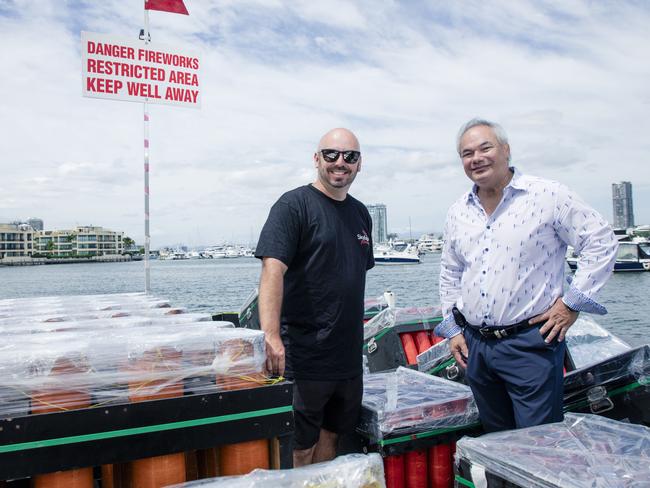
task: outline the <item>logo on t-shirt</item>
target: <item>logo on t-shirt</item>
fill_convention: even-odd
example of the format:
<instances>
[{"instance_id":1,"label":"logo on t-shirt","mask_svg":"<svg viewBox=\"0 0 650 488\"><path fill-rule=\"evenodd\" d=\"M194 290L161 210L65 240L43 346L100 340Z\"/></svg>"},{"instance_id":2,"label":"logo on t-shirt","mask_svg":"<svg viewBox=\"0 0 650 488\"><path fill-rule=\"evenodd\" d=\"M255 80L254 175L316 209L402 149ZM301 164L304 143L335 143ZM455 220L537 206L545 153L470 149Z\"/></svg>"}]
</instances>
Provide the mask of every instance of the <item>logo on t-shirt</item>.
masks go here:
<instances>
[{"instance_id":1,"label":"logo on t-shirt","mask_svg":"<svg viewBox=\"0 0 650 488\"><path fill-rule=\"evenodd\" d=\"M365 245L368 246L369 244L370 239L365 230L364 231L363 229L362 234L357 234L357 238L360 242L361 245Z\"/></svg>"}]
</instances>

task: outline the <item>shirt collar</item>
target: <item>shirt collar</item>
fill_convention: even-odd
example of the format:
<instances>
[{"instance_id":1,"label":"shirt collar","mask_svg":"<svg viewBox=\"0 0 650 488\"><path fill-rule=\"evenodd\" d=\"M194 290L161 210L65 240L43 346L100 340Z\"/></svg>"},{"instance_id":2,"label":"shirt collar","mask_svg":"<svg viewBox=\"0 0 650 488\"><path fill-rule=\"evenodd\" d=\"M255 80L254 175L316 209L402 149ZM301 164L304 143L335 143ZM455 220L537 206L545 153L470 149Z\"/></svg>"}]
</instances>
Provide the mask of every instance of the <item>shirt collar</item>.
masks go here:
<instances>
[{"instance_id":1,"label":"shirt collar","mask_svg":"<svg viewBox=\"0 0 650 488\"><path fill-rule=\"evenodd\" d=\"M504 189L504 193L509 192L508 188L512 188L512 190L519 190L524 191L528 190L528 186L522 173L515 167L511 166L509 169L513 172L513 176L509 183ZM467 192L466 197L466 203L479 203L478 192L478 186L474 184L471 190Z\"/></svg>"}]
</instances>

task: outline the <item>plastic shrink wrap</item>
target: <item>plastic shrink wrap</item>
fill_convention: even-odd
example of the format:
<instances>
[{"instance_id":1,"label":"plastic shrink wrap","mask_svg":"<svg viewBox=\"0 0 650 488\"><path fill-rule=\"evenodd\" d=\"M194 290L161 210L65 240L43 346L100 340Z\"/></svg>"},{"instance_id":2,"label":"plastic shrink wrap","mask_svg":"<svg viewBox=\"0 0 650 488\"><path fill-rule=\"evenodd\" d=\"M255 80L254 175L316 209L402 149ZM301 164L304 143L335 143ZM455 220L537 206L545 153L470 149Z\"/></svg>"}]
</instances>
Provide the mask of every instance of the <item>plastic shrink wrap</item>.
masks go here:
<instances>
[{"instance_id":1,"label":"plastic shrink wrap","mask_svg":"<svg viewBox=\"0 0 650 488\"><path fill-rule=\"evenodd\" d=\"M40 321L36 318L48 314L47 303L56 304L61 314L73 315L80 313L78 305L90 312L108 306L116 310L130 310L136 315L140 307L146 311L168 301L140 294L99 295L95 303L92 296L0 301L0 308L9 320L16 309L24 310L28 308L36 312L32 321L27 314L19 315L15 322L1 325L11 330L3 333L3 343L0 347L0 416L9 417L41 412L81 408L89 403L94 406L126 402L132 397L155 398L162 392L173 389L175 394L208 392L223 389L236 389L238 382L244 387L267 383L262 373L266 356L263 332L232 328L230 322L207 322L205 314L137 315L55 322Z\"/></svg>"},{"instance_id":2,"label":"plastic shrink wrap","mask_svg":"<svg viewBox=\"0 0 650 488\"><path fill-rule=\"evenodd\" d=\"M392 372L375 373L364 376L364 388L360 421L358 429L365 434L376 439L381 439L390 434L395 435L413 433L436 429L455 428L472 425L478 422L478 412L470 388L466 386L406 368L401 367Z\"/></svg>"},{"instance_id":3,"label":"plastic shrink wrap","mask_svg":"<svg viewBox=\"0 0 650 488\"><path fill-rule=\"evenodd\" d=\"M385 329L402 325L415 324L431 325L431 330L440 321L441 311L440 307L419 307L401 308L398 307L394 308L386 308L380 312L364 325L364 340L367 340L375 336L380 332Z\"/></svg>"},{"instance_id":4,"label":"plastic shrink wrap","mask_svg":"<svg viewBox=\"0 0 650 488\"><path fill-rule=\"evenodd\" d=\"M589 316L580 316L568 331L566 338L567 347L575 368L583 368L617 355L631 349L629 345L600 326L594 319Z\"/></svg>"},{"instance_id":5,"label":"plastic shrink wrap","mask_svg":"<svg viewBox=\"0 0 650 488\"><path fill-rule=\"evenodd\" d=\"M458 441L456 459L470 463L473 478L486 471L519 486L529 488L575 488L598 487L639 488L650 486L650 429L644 426L625 423L594 415L567 413L563 422L485 435L477 438L465 437Z\"/></svg>"},{"instance_id":6,"label":"plastic shrink wrap","mask_svg":"<svg viewBox=\"0 0 650 488\"><path fill-rule=\"evenodd\" d=\"M383 463L379 454L374 453L369 455L357 454L351 454L339 457L331 461L287 470L254 470L249 475L216 478L196 481L174 486L178 488L200 487L205 488L329 488L385 488Z\"/></svg>"},{"instance_id":7,"label":"plastic shrink wrap","mask_svg":"<svg viewBox=\"0 0 650 488\"><path fill-rule=\"evenodd\" d=\"M567 347L575 368L582 368L599 362L631 349L629 345L600 326L595 320L588 316L580 316L568 331L566 338ZM454 359L449 350L448 339L434 345L428 350L417 356L418 370L428 372Z\"/></svg>"},{"instance_id":8,"label":"plastic shrink wrap","mask_svg":"<svg viewBox=\"0 0 650 488\"><path fill-rule=\"evenodd\" d=\"M375 316L380 312L388 307L388 303L385 296L381 294L381 296L374 298L366 298L364 301L364 321L368 321Z\"/></svg>"}]
</instances>

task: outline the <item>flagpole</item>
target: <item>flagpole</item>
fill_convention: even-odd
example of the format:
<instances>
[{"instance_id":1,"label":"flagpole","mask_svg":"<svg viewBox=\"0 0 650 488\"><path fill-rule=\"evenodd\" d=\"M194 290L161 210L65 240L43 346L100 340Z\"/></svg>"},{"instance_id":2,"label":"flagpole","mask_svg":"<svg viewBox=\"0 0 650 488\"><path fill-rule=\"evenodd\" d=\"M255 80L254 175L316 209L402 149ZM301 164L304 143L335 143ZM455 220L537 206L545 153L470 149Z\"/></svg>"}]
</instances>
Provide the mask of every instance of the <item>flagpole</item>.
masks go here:
<instances>
[{"instance_id":1,"label":"flagpole","mask_svg":"<svg viewBox=\"0 0 650 488\"><path fill-rule=\"evenodd\" d=\"M150 293L150 221L149 198L149 122L148 103L146 98L143 104L144 143L144 230L145 234L144 257L145 283L145 293ZM144 40L146 46L150 43L149 25L149 12L145 7L144 12Z\"/></svg>"}]
</instances>

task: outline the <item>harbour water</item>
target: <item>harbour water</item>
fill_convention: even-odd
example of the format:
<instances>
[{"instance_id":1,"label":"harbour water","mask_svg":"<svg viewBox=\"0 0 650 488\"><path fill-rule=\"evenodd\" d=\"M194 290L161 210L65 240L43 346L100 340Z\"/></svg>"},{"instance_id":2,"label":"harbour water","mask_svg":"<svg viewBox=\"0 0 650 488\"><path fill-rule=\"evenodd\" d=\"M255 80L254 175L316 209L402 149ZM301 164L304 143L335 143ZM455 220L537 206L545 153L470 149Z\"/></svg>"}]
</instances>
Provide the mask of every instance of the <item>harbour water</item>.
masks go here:
<instances>
[{"instance_id":1,"label":"harbour water","mask_svg":"<svg viewBox=\"0 0 650 488\"><path fill-rule=\"evenodd\" d=\"M151 261L152 293L168 299L176 306L186 306L189 310L214 313L222 311L237 311L257 285L261 266L256 258L238 258L234 259L159 261ZM39 296L129 292L143 291L144 275L142 262L122 263L89 263L16 267L0 267L0 299L8 298ZM650 343L650 272L614 274L600 294L599 301L607 307L610 314L595 318L597 322L632 345ZM424 255L421 265L377 266L368 273L366 297L376 297L388 289L395 293L398 306L430 306L438 304L438 281L440 254Z\"/></svg>"}]
</instances>

